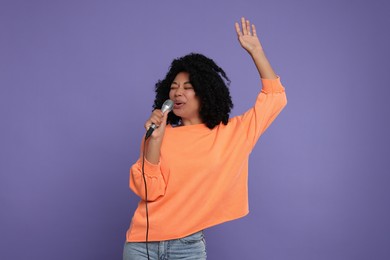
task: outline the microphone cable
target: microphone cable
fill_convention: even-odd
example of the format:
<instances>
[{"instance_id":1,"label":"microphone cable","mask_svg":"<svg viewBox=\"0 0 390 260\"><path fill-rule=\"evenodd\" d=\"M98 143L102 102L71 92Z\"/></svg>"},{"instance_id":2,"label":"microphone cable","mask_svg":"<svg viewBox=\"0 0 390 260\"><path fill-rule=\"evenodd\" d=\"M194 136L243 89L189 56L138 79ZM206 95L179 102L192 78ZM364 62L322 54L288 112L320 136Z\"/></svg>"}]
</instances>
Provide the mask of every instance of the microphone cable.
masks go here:
<instances>
[{"instance_id":1,"label":"microphone cable","mask_svg":"<svg viewBox=\"0 0 390 260\"><path fill-rule=\"evenodd\" d=\"M148 201L147 184L144 169L145 157L145 153L146 141L151 135L154 130L157 126L153 124L152 124L150 128L147 131L145 135L144 142L143 150L142 167L142 174L144 182L145 190L145 200L146 220L146 239L145 239L147 255L147 259L150 260L148 244L149 243L148 239L149 231L149 222L148 205ZM167 99L163 104L161 109L162 113L168 112L168 113L173 109L174 103L171 99Z\"/></svg>"},{"instance_id":2,"label":"microphone cable","mask_svg":"<svg viewBox=\"0 0 390 260\"><path fill-rule=\"evenodd\" d=\"M144 182L145 192L145 201L146 219L146 236L145 243L146 245L147 259L150 260L149 253L148 243L149 243L148 239L149 231L149 222L148 205L148 201L147 184L144 170L145 156L145 150L146 142L147 138L145 136L144 141L143 151L142 168L142 174Z\"/></svg>"}]
</instances>

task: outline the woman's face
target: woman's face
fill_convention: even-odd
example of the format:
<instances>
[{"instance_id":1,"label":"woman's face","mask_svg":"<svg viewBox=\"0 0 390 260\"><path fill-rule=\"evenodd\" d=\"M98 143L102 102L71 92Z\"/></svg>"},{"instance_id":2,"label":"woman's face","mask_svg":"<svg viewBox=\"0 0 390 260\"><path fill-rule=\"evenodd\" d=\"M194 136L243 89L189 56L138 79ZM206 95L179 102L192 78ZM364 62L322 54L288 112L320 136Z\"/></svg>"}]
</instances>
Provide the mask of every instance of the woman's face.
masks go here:
<instances>
[{"instance_id":1,"label":"woman's face","mask_svg":"<svg viewBox=\"0 0 390 260\"><path fill-rule=\"evenodd\" d=\"M176 76L171 85L169 94L169 98L174 101L173 113L181 118L184 125L200 124L202 121L199 114L200 108L200 100L196 95L192 85L189 79L189 73L185 72L179 72Z\"/></svg>"}]
</instances>

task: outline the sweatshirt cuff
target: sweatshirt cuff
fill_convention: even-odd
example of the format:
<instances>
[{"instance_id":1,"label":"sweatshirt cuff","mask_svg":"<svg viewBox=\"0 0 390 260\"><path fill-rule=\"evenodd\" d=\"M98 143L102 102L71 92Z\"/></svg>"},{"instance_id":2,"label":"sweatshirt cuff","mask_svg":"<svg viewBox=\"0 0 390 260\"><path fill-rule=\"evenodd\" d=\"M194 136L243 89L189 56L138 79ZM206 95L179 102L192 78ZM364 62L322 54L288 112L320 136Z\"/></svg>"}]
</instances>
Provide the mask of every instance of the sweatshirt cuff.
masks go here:
<instances>
[{"instance_id":1,"label":"sweatshirt cuff","mask_svg":"<svg viewBox=\"0 0 390 260\"><path fill-rule=\"evenodd\" d=\"M146 175L151 176L159 176L160 174L160 163L156 164L153 164L150 162L145 158L144 161L144 170ZM139 166L142 173L142 157L139 161Z\"/></svg>"},{"instance_id":2,"label":"sweatshirt cuff","mask_svg":"<svg viewBox=\"0 0 390 260\"><path fill-rule=\"evenodd\" d=\"M262 90L260 90L264 93L280 93L285 91L285 90L281 83L280 78L278 75L276 79L261 79L262 85Z\"/></svg>"}]
</instances>

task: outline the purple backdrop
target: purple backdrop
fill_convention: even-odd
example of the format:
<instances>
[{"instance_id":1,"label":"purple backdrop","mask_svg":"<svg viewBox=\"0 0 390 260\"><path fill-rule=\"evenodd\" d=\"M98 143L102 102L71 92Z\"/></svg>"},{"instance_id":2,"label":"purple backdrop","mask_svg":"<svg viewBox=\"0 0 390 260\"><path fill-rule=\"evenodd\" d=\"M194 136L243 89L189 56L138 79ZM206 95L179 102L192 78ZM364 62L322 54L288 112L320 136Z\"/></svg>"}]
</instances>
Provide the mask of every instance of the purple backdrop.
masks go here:
<instances>
[{"instance_id":1,"label":"purple backdrop","mask_svg":"<svg viewBox=\"0 0 390 260\"><path fill-rule=\"evenodd\" d=\"M193 51L208 55L224 68L232 81L231 90L235 107L233 115L240 114L250 107L259 88L258 74L249 57L237 42L233 25L243 14L256 24L260 38L271 62L287 89L289 104L260 140L250 158L250 213L247 217L212 228L206 231L209 259L326 260L390 259L389 146L389 89L386 77L389 67L389 4L384 1L116 1L34 1L2 0L0 4L0 132L0 209L0 259L81 259L121 259L125 235L138 199L128 188L128 169L137 158L144 122L151 110L154 83L164 76L172 59Z\"/></svg>"}]
</instances>

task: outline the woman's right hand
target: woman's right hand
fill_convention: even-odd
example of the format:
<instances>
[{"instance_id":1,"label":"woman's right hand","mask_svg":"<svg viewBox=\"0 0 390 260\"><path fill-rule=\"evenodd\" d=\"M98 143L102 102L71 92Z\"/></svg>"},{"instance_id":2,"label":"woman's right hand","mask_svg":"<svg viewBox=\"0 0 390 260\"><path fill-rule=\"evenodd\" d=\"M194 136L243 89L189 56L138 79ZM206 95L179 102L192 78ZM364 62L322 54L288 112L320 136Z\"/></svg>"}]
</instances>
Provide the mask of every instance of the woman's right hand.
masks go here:
<instances>
[{"instance_id":1,"label":"woman's right hand","mask_svg":"<svg viewBox=\"0 0 390 260\"><path fill-rule=\"evenodd\" d=\"M144 126L147 131L153 123L157 126L155 130L153 132L151 136L151 138L155 139L159 139L163 137L164 136L167 119L168 113L168 112L164 113L164 115L160 109L155 109L152 113L148 120L146 121Z\"/></svg>"}]
</instances>

